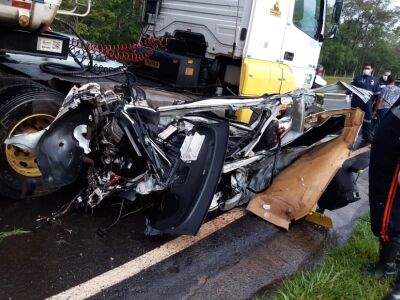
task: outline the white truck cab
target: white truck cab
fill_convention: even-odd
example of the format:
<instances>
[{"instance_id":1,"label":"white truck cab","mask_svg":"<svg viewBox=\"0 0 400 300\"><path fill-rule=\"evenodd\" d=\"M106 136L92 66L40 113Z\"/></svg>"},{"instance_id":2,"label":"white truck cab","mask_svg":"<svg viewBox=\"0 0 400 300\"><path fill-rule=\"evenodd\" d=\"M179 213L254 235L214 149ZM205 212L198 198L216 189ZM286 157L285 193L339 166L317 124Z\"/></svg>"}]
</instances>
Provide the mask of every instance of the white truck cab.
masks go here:
<instances>
[{"instance_id":1,"label":"white truck cab","mask_svg":"<svg viewBox=\"0 0 400 300\"><path fill-rule=\"evenodd\" d=\"M224 79L229 83L236 83L241 86L239 90L241 95L248 96L276 93L283 93L298 88L311 88L315 75L315 70L318 62L324 36L326 22L327 0L223 0L219 1L205 0L148 0L145 9L145 19L148 25L147 33L152 34L158 37L192 35L192 39L204 39L206 49L204 55L212 60L224 56L236 60L241 60L240 64L228 64ZM340 16L343 1L337 1L336 14Z\"/></svg>"}]
</instances>

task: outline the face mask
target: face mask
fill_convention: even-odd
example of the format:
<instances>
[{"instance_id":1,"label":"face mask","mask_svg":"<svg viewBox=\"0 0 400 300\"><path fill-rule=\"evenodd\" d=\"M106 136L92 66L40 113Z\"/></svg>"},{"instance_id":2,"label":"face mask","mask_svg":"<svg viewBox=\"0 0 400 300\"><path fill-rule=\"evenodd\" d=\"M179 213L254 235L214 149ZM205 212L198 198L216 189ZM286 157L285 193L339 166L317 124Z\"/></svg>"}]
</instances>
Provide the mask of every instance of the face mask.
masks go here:
<instances>
[{"instance_id":1,"label":"face mask","mask_svg":"<svg viewBox=\"0 0 400 300\"><path fill-rule=\"evenodd\" d=\"M382 77L384 81L387 81L388 80L388 76L383 75Z\"/></svg>"},{"instance_id":2,"label":"face mask","mask_svg":"<svg viewBox=\"0 0 400 300\"><path fill-rule=\"evenodd\" d=\"M370 76L372 72L372 70L366 69L363 70L363 75L365 75Z\"/></svg>"}]
</instances>

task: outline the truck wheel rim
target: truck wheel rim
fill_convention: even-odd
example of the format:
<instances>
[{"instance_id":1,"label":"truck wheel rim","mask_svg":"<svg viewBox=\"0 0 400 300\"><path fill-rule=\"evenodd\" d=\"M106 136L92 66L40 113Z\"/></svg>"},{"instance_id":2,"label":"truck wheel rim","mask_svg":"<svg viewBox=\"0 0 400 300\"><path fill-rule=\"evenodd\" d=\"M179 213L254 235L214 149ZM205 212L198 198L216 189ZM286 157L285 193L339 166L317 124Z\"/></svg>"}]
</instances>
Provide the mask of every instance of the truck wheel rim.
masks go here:
<instances>
[{"instance_id":1,"label":"truck wheel rim","mask_svg":"<svg viewBox=\"0 0 400 300\"><path fill-rule=\"evenodd\" d=\"M6 157L9 164L14 171L21 175L28 177L39 177L42 175L37 164L36 156L34 152L32 151L23 150L15 146L7 145L6 148ZM13 135L31 133L37 132L44 129L50 125L54 119L54 117L50 115L46 114L34 114L22 119L13 127L9 133L8 138L12 137Z\"/></svg>"}]
</instances>

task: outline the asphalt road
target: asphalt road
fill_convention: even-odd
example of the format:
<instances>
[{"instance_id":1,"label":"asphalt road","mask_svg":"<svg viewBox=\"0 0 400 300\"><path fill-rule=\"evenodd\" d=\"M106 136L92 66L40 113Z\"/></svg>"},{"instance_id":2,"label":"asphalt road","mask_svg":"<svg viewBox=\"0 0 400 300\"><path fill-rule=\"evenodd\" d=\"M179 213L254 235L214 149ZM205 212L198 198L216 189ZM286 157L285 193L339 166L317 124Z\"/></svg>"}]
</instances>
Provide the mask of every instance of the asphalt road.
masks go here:
<instances>
[{"instance_id":1,"label":"asphalt road","mask_svg":"<svg viewBox=\"0 0 400 300\"><path fill-rule=\"evenodd\" d=\"M360 182L363 193L363 200L339 211L331 212L335 225L335 230L327 230L303 221L294 224L288 233L252 215L247 215L227 227L200 241L193 246L170 257L133 276L129 277L106 289L99 289L90 299L157 299L161 297L169 299L248 299L259 293L269 292L284 278L315 263L322 257L324 250L343 241L350 233L358 216L367 211L366 184L365 175ZM62 218L62 223L45 226L36 231L4 240L0 245L0 299L42 299L55 295L138 258L142 255L169 242L175 238L170 236L149 239L143 235L144 219L142 214L133 215L124 219L103 237L99 237L96 233L97 229L111 223L115 217L116 209L109 205L105 205L92 212L78 211ZM38 215L44 215L57 208L59 204L73 196L74 188L61 191L52 197L35 201L24 201L16 203L4 200L0 205L2 215L0 229L22 228L28 229L32 228ZM75 299L62 297L57 299Z\"/></svg>"},{"instance_id":2,"label":"asphalt road","mask_svg":"<svg viewBox=\"0 0 400 300\"><path fill-rule=\"evenodd\" d=\"M159 246L173 237L166 237L152 239L146 238L143 233L144 229L144 216L140 213L124 218L102 238L97 234L98 228L104 228L113 223L118 213L119 206L110 203L106 203L92 211L79 210L62 217L60 223L46 224L38 229L34 229L37 224L36 219L43 216L48 216L63 204L71 200L78 191L78 187L70 187L43 199L20 201L5 200L0 201L0 231L7 231L20 228L32 231L31 233L5 239L0 245L0 299L42 299L93 277Z\"/></svg>"},{"instance_id":3,"label":"asphalt road","mask_svg":"<svg viewBox=\"0 0 400 300\"><path fill-rule=\"evenodd\" d=\"M363 201L333 214L339 228L335 231L327 231L305 222L296 223L289 233L280 230L270 224L251 215L246 216L189 248L114 286L101 291L92 298L97 299L147 299L165 297L169 299L243 299L248 298L258 291L264 291L269 289L282 279L321 257L324 248L339 241L350 233L357 216L366 210L367 184L365 176L361 181L361 186L364 193ZM118 214L119 202L108 202L93 210L78 210L63 217L60 222L47 224L38 229L34 229L37 224L36 219L46 216L74 197L80 187L73 186L41 199L20 201L16 202L8 199L0 199L0 231L7 231L20 228L31 231L30 233L5 239L0 245L0 299L42 299L59 293L135 259L148 252L157 248L174 239L173 236L150 238L144 236L144 213L140 212L124 218L103 236L97 234L99 228L104 228L113 223ZM330 101L325 105L329 109L343 108L344 102ZM128 207L125 212L134 211L136 207Z\"/></svg>"}]
</instances>

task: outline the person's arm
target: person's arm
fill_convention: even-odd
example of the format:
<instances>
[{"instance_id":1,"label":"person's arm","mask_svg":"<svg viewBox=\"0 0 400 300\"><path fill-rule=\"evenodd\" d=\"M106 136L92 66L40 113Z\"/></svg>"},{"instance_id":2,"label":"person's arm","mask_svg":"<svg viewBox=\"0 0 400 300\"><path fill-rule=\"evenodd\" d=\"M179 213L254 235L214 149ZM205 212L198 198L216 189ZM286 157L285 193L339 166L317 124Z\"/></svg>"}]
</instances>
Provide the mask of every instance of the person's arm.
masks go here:
<instances>
[{"instance_id":1,"label":"person's arm","mask_svg":"<svg viewBox=\"0 0 400 300\"><path fill-rule=\"evenodd\" d=\"M374 104L377 104L379 101L380 103L379 97L381 96L382 92L382 88L380 86L378 81L376 79L372 90L373 94L372 98L371 99ZM379 106L375 105L375 107L377 107Z\"/></svg>"},{"instance_id":2,"label":"person's arm","mask_svg":"<svg viewBox=\"0 0 400 300\"><path fill-rule=\"evenodd\" d=\"M378 111L379 110L384 98L383 99L383 95L380 95L377 99L376 103L374 107L373 116L376 116Z\"/></svg>"},{"instance_id":3,"label":"person's arm","mask_svg":"<svg viewBox=\"0 0 400 300\"><path fill-rule=\"evenodd\" d=\"M373 115L376 116L376 115L382 104L385 98L386 96L387 98L388 89L389 88L385 87L380 91L380 93L377 97L377 101L374 107Z\"/></svg>"},{"instance_id":4,"label":"person's arm","mask_svg":"<svg viewBox=\"0 0 400 300\"><path fill-rule=\"evenodd\" d=\"M375 96L380 96L383 91L384 88L382 89L380 85L379 86L379 82L376 82L374 86L373 91Z\"/></svg>"}]
</instances>

